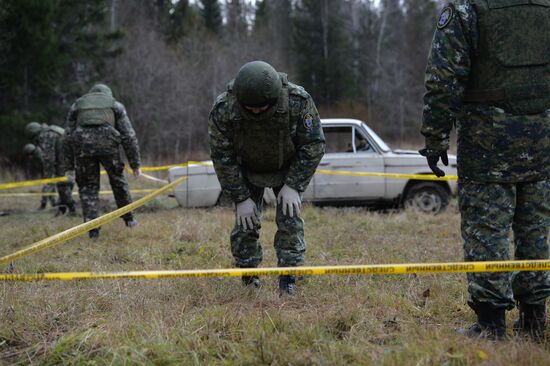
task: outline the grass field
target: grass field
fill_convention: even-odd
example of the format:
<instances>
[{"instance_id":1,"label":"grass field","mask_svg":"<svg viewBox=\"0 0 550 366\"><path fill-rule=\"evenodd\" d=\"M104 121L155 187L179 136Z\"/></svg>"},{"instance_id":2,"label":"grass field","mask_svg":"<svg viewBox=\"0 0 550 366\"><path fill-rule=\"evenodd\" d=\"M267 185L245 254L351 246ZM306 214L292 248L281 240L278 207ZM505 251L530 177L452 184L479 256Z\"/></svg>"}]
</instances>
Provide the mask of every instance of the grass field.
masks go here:
<instances>
[{"instance_id":1,"label":"grass field","mask_svg":"<svg viewBox=\"0 0 550 366\"><path fill-rule=\"evenodd\" d=\"M111 280L70 282L0 283L0 364L75 364L112 365L136 364L291 365L342 365L346 364L403 365L550 365L550 347L517 339L495 344L487 341L467 339L455 333L456 328L469 325L475 318L466 303L465 275L331 276L304 278L294 298L278 298L275 278L263 278L263 287L258 290L244 289L237 278L150 280ZM138 212L139 226L131 231L119 220L104 226L99 241L91 241L85 236L17 261L14 273L69 271L116 271L120 270L224 268L233 266L227 237L233 221L232 210L225 208L187 210L175 207L174 199L164 198L149 204ZM438 216L427 216L408 211L384 213L352 208L305 208L308 265L457 261L462 259L458 214L454 202L446 213ZM0 203L0 210L12 213L0 219L0 255L7 254L81 222L81 218L53 218L53 212L33 213L39 199L3 199ZM264 267L276 264L272 246L274 210L269 209L264 216ZM509 313L509 325L517 314Z\"/></svg>"}]
</instances>

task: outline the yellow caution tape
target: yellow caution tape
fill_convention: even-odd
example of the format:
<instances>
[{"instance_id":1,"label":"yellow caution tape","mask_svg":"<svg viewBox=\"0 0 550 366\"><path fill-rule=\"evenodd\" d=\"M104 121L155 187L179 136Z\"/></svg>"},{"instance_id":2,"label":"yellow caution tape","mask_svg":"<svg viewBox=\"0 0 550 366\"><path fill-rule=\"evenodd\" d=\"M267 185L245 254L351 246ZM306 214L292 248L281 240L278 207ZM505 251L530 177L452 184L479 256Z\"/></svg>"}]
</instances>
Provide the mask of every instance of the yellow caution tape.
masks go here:
<instances>
[{"instance_id":1,"label":"yellow caution tape","mask_svg":"<svg viewBox=\"0 0 550 366\"><path fill-rule=\"evenodd\" d=\"M50 192L43 193L39 192L27 192L25 193L0 193L0 197L19 197L42 196L56 196L59 194ZM148 193L156 191L156 189L133 189L135 190L130 190L130 193ZM99 191L100 196L101 195L109 195L113 194L112 191ZM78 194L78 192L72 192L73 196L74 195Z\"/></svg>"},{"instance_id":2,"label":"yellow caution tape","mask_svg":"<svg viewBox=\"0 0 550 366\"><path fill-rule=\"evenodd\" d=\"M54 178L51 178L35 180L25 181L21 182L5 183L1 183L0 185L0 189L7 189L23 187L30 186L46 184L63 182L67 181L67 177L58 177Z\"/></svg>"},{"instance_id":3,"label":"yellow caution tape","mask_svg":"<svg viewBox=\"0 0 550 366\"><path fill-rule=\"evenodd\" d=\"M7 183L0 183L0 190L24 187L38 185L46 184L63 182L67 181L67 177L54 177L56 178L51 178L35 180L17 182ZM158 171L167 170L176 167L186 167L190 165L197 165L210 166L213 164L210 162L205 162L189 161L189 162L182 164L167 165L163 166L151 167L142 167L141 170L144 171ZM106 171L102 170L99 174L105 175ZM129 168L128 171L132 171Z\"/></svg>"},{"instance_id":4,"label":"yellow caution tape","mask_svg":"<svg viewBox=\"0 0 550 366\"><path fill-rule=\"evenodd\" d=\"M263 268L248 268L193 270L132 271L126 272L71 272L28 274L0 274L0 281L33 281L48 280L57 281L111 279L153 279L191 277L229 277L252 276L299 275L378 275L401 274L441 273L503 272L520 271L550 271L550 260L530 260L528 261L504 261L474 262L407 264L352 265L344 266L295 267Z\"/></svg>"},{"instance_id":5,"label":"yellow caution tape","mask_svg":"<svg viewBox=\"0 0 550 366\"><path fill-rule=\"evenodd\" d=\"M408 174L386 173L357 172L347 171L318 170L317 169L317 174L328 175L357 176L358 177L380 177L398 179L426 180L433 181L446 181L457 180L458 176L451 175L451 176L440 177L430 174Z\"/></svg>"},{"instance_id":6,"label":"yellow caution tape","mask_svg":"<svg viewBox=\"0 0 550 366\"><path fill-rule=\"evenodd\" d=\"M160 195L185 181L188 176L184 176L167 185L128 205L106 214L93 220L89 221L37 242L28 247L6 256L0 258L0 264L7 263L47 248L55 246L74 238L90 230L101 226L127 213L136 209Z\"/></svg>"}]
</instances>

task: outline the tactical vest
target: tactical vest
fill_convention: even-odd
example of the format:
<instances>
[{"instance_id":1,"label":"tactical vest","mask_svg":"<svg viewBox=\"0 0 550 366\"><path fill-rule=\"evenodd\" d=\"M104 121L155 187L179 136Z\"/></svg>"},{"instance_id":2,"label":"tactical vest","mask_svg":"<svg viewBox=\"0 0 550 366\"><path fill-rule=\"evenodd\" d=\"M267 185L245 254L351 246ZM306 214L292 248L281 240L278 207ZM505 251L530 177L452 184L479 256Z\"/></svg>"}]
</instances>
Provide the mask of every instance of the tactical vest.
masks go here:
<instances>
[{"instance_id":1,"label":"tactical vest","mask_svg":"<svg viewBox=\"0 0 550 366\"><path fill-rule=\"evenodd\" d=\"M291 123L289 103L289 84L285 74L280 74L283 85L277 104L271 111L266 111L267 116L263 115L256 117L246 112L238 102L232 90L232 83L228 85L228 101L230 108L234 132L234 145L238 163L243 169L243 173L252 184L265 187L272 187L282 185L291 161L295 154L295 145L292 138Z\"/></svg>"},{"instance_id":2,"label":"tactical vest","mask_svg":"<svg viewBox=\"0 0 550 366\"><path fill-rule=\"evenodd\" d=\"M473 55L471 75L465 96L465 103L483 103L499 107L510 113L519 115L538 114L550 108L550 0L470 0L476 9L480 37L477 52Z\"/></svg>"},{"instance_id":3,"label":"tactical vest","mask_svg":"<svg viewBox=\"0 0 550 366\"><path fill-rule=\"evenodd\" d=\"M114 111L115 99L110 96L103 93L87 93L76 101L77 115L77 125L82 126L94 126L106 124L114 125L115 119Z\"/></svg>"}]
</instances>

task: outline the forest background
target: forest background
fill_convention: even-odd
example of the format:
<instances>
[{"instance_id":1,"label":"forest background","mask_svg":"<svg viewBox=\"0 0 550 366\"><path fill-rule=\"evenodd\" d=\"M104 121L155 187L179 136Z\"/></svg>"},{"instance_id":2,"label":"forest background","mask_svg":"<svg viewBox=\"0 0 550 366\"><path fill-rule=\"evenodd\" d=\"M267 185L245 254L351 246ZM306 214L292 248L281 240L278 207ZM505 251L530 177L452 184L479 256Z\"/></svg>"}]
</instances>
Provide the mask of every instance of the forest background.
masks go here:
<instances>
[{"instance_id":1,"label":"forest background","mask_svg":"<svg viewBox=\"0 0 550 366\"><path fill-rule=\"evenodd\" d=\"M63 126L69 106L96 82L103 82L112 87L116 98L125 104L138 136L145 162L182 162L188 159L204 159L208 157L207 117L213 101L245 62L260 58L270 63L279 71L288 73L290 80L303 86L313 97L323 117L350 117L364 120L387 140L402 145L420 143L419 127L421 122L424 71L438 11L443 4L443 0L270 0L256 1L234 0L0 0L0 170L23 169L28 171L31 167L22 154L22 147L26 142L23 131L27 122L36 121Z\"/></svg>"}]
</instances>

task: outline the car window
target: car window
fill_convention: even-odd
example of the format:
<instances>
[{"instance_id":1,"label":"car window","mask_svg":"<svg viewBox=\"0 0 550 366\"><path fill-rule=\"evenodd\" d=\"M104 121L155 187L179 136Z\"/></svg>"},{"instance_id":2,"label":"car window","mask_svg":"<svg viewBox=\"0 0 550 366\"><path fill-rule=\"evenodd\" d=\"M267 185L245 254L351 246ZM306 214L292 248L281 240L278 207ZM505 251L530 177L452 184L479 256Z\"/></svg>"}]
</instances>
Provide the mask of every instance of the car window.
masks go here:
<instances>
[{"instance_id":1,"label":"car window","mask_svg":"<svg viewBox=\"0 0 550 366\"><path fill-rule=\"evenodd\" d=\"M324 127L323 130L325 135L326 143L326 153L353 153L352 136L352 126L348 127Z\"/></svg>"},{"instance_id":2,"label":"car window","mask_svg":"<svg viewBox=\"0 0 550 366\"><path fill-rule=\"evenodd\" d=\"M375 151L364 135L357 129L355 129L355 146L356 152L375 152Z\"/></svg>"}]
</instances>

